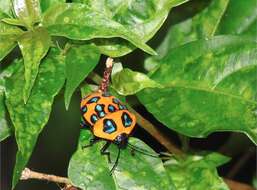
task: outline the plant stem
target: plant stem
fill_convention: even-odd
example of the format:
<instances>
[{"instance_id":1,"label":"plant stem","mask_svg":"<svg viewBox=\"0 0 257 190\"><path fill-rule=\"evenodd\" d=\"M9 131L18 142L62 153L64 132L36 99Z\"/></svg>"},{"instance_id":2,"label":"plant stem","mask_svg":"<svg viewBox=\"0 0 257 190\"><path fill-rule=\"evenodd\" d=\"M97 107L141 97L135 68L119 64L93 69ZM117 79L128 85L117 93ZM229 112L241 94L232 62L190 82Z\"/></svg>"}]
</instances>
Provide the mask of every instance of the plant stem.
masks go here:
<instances>
[{"instance_id":1,"label":"plant stem","mask_svg":"<svg viewBox=\"0 0 257 190\"><path fill-rule=\"evenodd\" d=\"M171 141L168 137L161 132L160 132L158 128L156 127L150 122L142 116L135 110L132 107L128 106L129 110L135 115L137 119L137 123L145 130L151 135L159 142L171 153L178 154L182 155L183 154L182 150L181 150L172 142Z\"/></svg>"}]
</instances>

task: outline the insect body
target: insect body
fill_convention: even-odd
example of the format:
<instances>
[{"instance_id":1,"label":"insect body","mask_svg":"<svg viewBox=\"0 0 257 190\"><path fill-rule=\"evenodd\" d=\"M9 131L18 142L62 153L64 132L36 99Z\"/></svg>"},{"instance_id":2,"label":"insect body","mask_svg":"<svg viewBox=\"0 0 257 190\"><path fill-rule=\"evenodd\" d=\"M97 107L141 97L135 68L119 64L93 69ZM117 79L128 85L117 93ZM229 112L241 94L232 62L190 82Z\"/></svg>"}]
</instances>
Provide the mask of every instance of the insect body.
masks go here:
<instances>
[{"instance_id":1,"label":"insect body","mask_svg":"<svg viewBox=\"0 0 257 190\"><path fill-rule=\"evenodd\" d=\"M106 93L99 92L95 92L86 97L82 99L81 103L82 119L82 127L88 127L92 132L95 137L99 139L103 139L113 143L117 144L119 148L125 148L127 144L128 138L132 132L136 124L136 118L133 114L129 112L124 104L120 100L113 96L111 96Z\"/></svg>"}]
</instances>

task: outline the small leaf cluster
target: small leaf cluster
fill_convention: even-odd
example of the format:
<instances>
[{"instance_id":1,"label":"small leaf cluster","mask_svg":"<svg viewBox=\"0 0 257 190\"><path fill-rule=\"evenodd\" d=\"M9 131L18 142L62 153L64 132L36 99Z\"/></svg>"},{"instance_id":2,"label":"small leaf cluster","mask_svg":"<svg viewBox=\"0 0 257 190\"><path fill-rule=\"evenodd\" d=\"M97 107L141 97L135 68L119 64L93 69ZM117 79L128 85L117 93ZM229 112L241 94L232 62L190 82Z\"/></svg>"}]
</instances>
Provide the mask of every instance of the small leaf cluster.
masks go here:
<instances>
[{"instance_id":1,"label":"small leaf cluster","mask_svg":"<svg viewBox=\"0 0 257 190\"><path fill-rule=\"evenodd\" d=\"M159 121L172 130L189 137L203 138L216 131L229 131L245 133L257 145L257 119L256 115L257 103L256 73L257 69L256 22L257 22L255 0L242 1L234 0L214 0L203 10L196 15L172 26L157 49L153 49L145 43L153 37L163 24L172 8L188 1L186 0L112 0L108 1L92 0L74 0L68 3L63 0L0 0L0 141L14 134L18 147L12 185L14 189L34 149L38 136L48 122L55 96L64 88L65 107L68 109L72 95L84 80L96 67L102 54L113 57L121 57L138 48L151 55L144 60L144 73L120 67L112 74L111 90L119 96L135 95L143 106ZM100 155L101 142L89 149L82 150L81 146L87 144L91 135L83 131L80 136L78 149L71 159L67 175L74 185L83 189L163 189L167 190L196 189L205 189L222 190L228 188L217 173L216 168L228 161L228 158L216 153L187 154L182 157L175 156L163 164L162 160L139 154L132 155L128 148L123 152L117 169L111 177L108 172L112 166L105 157ZM131 138L130 143L154 154L156 153L139 139ZM113 161L117 153L116 147L110 146ZM81 89L83 93L88 93L92 90L87 86ZM16 58L10 59L12 52L21 52Z\"/></svg>"}]
</instances>

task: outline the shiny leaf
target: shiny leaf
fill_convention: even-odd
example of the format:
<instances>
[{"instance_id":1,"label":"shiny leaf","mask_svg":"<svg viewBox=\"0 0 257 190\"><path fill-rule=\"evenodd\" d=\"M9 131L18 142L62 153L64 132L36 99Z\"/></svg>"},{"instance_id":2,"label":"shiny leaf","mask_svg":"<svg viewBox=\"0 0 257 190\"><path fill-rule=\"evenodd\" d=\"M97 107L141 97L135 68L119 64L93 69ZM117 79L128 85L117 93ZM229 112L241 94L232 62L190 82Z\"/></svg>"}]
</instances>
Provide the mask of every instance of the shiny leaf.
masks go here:
<instances>
[{"instance_id":1,"label":"shiny leaf","mask_svg":"<svg viewBox=\"0 0 257 190\"><path fill-rule=\"evenodd\" d=\"M31 93L31 96L26 105L25 103L24 105L23 98L21 95L22 90L24 86L24 68L20 60L18 63L19 68L11 78L6 81L6 104L13 124L15 129L15 135L16 141L18 145L18 151L16 157L16 161L15 168L13 174L13 179L12 186L14 187L18 181L20 177L22 171L26 165L30 157L36 143L39 134L47 122L51 111L51 107L53 103L54 98L62 87L65 79L64 71L65 67L63 59L60 55L60 52L57 50L52 48L47 56L44 60L40 69L38 78L35 83L34 87Z\"/></svg>"},{"instance_id":2,"label":"shiny leaf","mask_svg":"<svg viewBox=\"0 0 257 190\"><path fill-rule=\"evenodd\" d=\"M256 86L257 56L256 42L250 38L239 37L235 36L218 36L210 40L199 40L174 49L165 57L159 61L160 67L150 78L166 87L162 89L149 89L139 92L138 97L147 109L150 112L160 121L170 128L188 136L195 137L205 137L209 134L216 131L229 131L242 132L248 135L253 142L257 143L257 120L256 113L257 103L256 98L257 90Z\"/></svg>"},{"instance_id":3,"label":"shiny leaf","mask_svg":"<svg viewBox=\"0 0 257 190\"><path fill-rule=\"evenodd\" d=\"M169 174L173 180L177 189L180 190L195 190L193 189L202 190L229 190L229 189L222 179L218 175L216 167L225 163L230 159L217 153L212 153L205 156L195 155L188 156L184 159L173 159L168 161L166 165L166 169Z\"/></svg>"},{"instance_id":4,"label":"shiny leaf","mask_svg":"<svg viewBox=\"0 0 257 190\"><path fill-rule=\"evenodd\" d=\"M32 89L38 73L39 65L41 60L46 54L50 46L51 42L51 40L49 35L45 28L40 27L38 28L37 28L33 31L28 31L22 35L23 36L19 38L18 43L22 53L24 59L25 73L25 83L23 91L24 102L26 103L30 95L31 89Z\"/></svg>"},{"instance_id":5,"label":"shiny leaf","mask_svg":"<svg viewBox=\"0 0 257 190\"><path fill-rule=\"evenodd\" d=\"M256 28L257 12L256 0L239 1L237 0L230 0L229 4L221 23L219 27L219 29L218 33L221 34L240 34L247 30L251 26ZM251 35L256 36L256 33L252 32Z\"/></svg>"},{"instance_id":6,"label":"shiny leaf","mask_svg":"<svg viewBox=\"0 0 257 190\"><path fill-rule=\"evenodd\" d=\"M79 46L71 47L67 52L65 61L66 63L66 76L67 80L66 85L64 97L65 97L65 104L67 110L72 96L72 95L81 82L86 78L88 74L92 71L99 61L100 55L99 51L97 47L93 45L83 45Z\"/></svg>"},{"instance_id":7,"label":"shiny leaf","mask_svg":"<svg viewBox=\"0 0 257 190\"><path fill-rule=\"evenodd\" d=\"M179 5L187 1L187 0L129 0L111 0L107 1L91 0L77 0L74 2L82 2L89 6L96 11L103 13L106 17L116 21L122 25L130 31L140 36L140 41L146 42L153 37L155 33L159 30L163 23L166 19L171 8ZM130 52L136 48L133 45L123 40L117 39L98 39L94 41L99 47L103 54L108 55L112 57L117 57L122 56Z\"/></svg>"},{"instance_id":8,"label":"shiny leaf","mask_svg":"<svg viewBox=\"0 0 257 190\"><path fill-rule=\"evenodd\" d=\"M158 48L157 50L158 56L148 58L145 63L149 65L156 60L157 60L163 57L170 52L172 48L173 48L198 39L210 38L214 35L222 17L226 9L229 0L213 0L210 5L201 12L195 16L175 25L171 27L164 40Z\"/></svg>"},{"instance_id":9,"label":"shiny leaf","mask_svg":"<svg viewBox=\"0 0 257 190\"><path fill-rule=\"evenodd\" d=\"M160 159L147 156L135 151L133 155L128 147L121 152L117 168L111 176L110 171L116 159L118 150L117 146L113 144L108 149L110 152L112 163L108 163L108 159L105 155L101 155L100 150L105 142L100 142L88 148L81 149L81 146L89 144L89 139L91 135L88 131L82 130L80 137L80 146L71 159L69 166L68 174L69 178L75 186L82 188L84 190L93 190L91 189L103 190L110 189L108 190L146 189L158 190L160 189L171 190L175 189L170 179L167 175L163 167L163 165ZM143 149L152 154L156 154L148 146L138 139L130 138L129 142L134 145Z\"/></svg>"},{"instance_id":10,"label":"shiny leaf","mask_svg":"<svg viewBox=\"0 0 257 190\"><path fill-rule=\"evenodd\" d=\"M28 28L32 28L34 24L40 21L41 17L41 12L39 0L13 0L13 8L15 13L18 18L26 24Z\"/></svg>"},{"instance_id":11,"label":"shiny leaf","mask_svg":"<svg viewBox=\"0 0 257 190\"><path fill-rule=\"evenodd\" d=\"M89 40L95 38L110 38L119 37L127 40L136 46L147 52L151 54L155 54L155 51L144 43L140 41L142 41L140 37L124 27L124 26L103 14L102 12L97 12L87 5L76 3L70 4L59 4L50 8L44 15L43 23L47 28L51 35L62 36L77 40Z\"/></svg>"},{"instance_id":12,"label":"shiny leaf","mask_svg":"<svg viewBox=\"0 0 257 190\"><path fill-rule=\"evenodd\" d=\"M153 80L152 80L146 75L142 73L133 71L129 69L126 68L117 73L112 76L112 86L119 94L124 95L131 95L136 93L145 88L161 88L162 86L158 83Z\"/></svg>"}]
</instances>

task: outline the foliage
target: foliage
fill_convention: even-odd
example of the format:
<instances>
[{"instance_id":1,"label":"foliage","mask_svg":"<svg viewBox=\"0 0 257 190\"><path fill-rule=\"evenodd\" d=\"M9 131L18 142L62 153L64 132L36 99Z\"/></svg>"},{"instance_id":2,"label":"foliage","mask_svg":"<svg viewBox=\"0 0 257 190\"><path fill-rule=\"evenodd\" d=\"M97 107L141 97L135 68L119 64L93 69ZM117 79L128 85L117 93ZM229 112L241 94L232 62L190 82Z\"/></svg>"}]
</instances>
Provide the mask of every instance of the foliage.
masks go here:
<instances>
[{"instance_id":1,"label":"foliage","mask_svg":"<svg viewBox=\"0 0 257 190\"><path fill-rule=\"evenodd\" d=\"M112 0L108 1L90 0L77 0L67 3L63 0L0 0L0 59L1 63L0 78L0 141L14 134L18 147L12 185L14 189L18 181L22 171L28 162L40 133L48 121L54 99L64 86L65 105L67 109L73 94L88 77L94 81L94 76L90 75L97 65L102 54L113 57L121 57L138 48L151 55L143 62L147 73L120 67L112 76L112 90L122 96L136 95L144 107L159 121L172 130L187 136L201 138L217 131L229 131L245 133L257 145L256 91L257 54L256 43L256 15L255 0L250 0L243 2L236 0L214 0L203 10L196 15L171 27L156 51L146 44L162 26L172 8L187 2L187 0L148 0L136 1ZM82 150L80 146L88 143L91 135L82 130L80 137L78 149L71 159L68 171L68 176L74 185L83 189L127 189L132 186L136 189L183 189L209 189L211 184L211 189L228 189L217 173L215 168L229 160L216 153L203 154L197 153L173 157L164 164L161 159L147 156L139 153L131 154L129 149L123 149L117 171L110 177L109 172L113 164L109 164L106 158L98 153L103 143ZM154 154L156 153L139 139L131 138L129 142ZM111 160L116 160L117 148L113 144L110 148ZM17 51L17 46L21 52L16 59L10 59L12 52ZM82 93L91 92L87 82Z\"/></svg>"}]
</instances>

